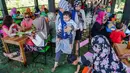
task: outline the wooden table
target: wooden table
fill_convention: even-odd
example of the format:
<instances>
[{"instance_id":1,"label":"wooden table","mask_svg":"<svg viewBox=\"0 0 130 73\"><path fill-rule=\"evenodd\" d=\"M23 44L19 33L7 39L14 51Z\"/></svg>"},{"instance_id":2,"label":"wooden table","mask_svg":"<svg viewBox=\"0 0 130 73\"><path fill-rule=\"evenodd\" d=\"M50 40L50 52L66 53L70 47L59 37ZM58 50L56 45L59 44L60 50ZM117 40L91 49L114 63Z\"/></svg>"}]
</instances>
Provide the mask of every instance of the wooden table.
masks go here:
<instances>
[{"instance_id":1,"label":"wooden table","mask_svg":"<svg viewBox=\"0 0 130 73\"><path fill-rule=\"evenodd\" d=\"M23 45L25 44L26 40L28 37L26 36L19 37L17 36L15 37L8 37L2 38L2 40L5 52L8 53L9 53L9 49L8 48L7 43L10 44L18 45L20 48L20 56L13 58L9 58L23 63L24 63L25 66L26 64L26 58L24 50L24 46ZM20 60L16 60L16 58L23 58Z\"/></svg>"},{"instance_id":2,"label":"wooden table","mask_svg":"<svg viewBox=\"0 0 130 73\"><path fill-rule=\"evenodd\" d=\"M119 58L123 56L125 54L130 54L130 49L127 49L127 44L114 44L114 48ZM122 59L120 60L126 64L126 65L130 67L130 61L129 63L127 59Z\"/></svg>"}]
</instances>

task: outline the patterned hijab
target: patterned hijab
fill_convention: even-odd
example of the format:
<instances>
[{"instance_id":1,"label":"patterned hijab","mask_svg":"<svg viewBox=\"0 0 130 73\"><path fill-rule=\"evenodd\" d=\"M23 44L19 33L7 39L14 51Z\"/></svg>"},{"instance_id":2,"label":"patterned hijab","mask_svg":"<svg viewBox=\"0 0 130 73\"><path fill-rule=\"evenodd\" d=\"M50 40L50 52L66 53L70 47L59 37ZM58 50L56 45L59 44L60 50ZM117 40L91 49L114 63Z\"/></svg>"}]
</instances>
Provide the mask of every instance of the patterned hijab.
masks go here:
<instances>
[{"instance_id":1,"label":"patterned hijab","mask_svg":"<svg viewBox=\"0 0 130 73\"><path fill-rule=\"evenodd\" d=\"M119 60L113 49L110 44L106 37L102 35L98 35L94 37L93 37L91 42L93 51L94 51L93 62L93 67L94 73L124 73L124 70L127 68L125 68L123 63L119 61Z\"/></svg>"},{"instance_id":2,"label":"patterned hijab","mask_svg":"<svg viewBox=\"0 0 130 73\"><path fill-rule=\"evenodd\" d=\"M64 0L60 0L59 4L58 5L59 8L63 8L65 11L69 11L69 5L68 1Z\"/></svg>"},{"instance_id":3,"label":"patterned hijab","mask_svg":"<svg viewBox=\"0 0 130 73\"><path fill-rule=\"evenodd\" d=\"M79 4L81 7L81 0L75 0L74 3L74 7L78 6Z\"/></svg>"}]
</instances>

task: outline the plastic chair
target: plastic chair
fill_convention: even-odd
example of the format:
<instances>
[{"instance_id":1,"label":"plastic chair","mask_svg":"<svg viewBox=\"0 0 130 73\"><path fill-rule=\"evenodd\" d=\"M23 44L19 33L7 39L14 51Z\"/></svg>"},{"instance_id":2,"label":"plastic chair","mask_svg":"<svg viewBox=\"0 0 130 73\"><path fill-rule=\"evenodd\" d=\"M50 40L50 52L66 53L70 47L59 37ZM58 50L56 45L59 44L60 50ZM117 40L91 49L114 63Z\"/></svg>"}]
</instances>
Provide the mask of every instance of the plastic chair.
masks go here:
<instances>
[{"instance_id":1,"label":"plastic chair","mask_svg":"<svg viewBox=\"0 0 130 73\"><path fill-rule=\"evenodd\" d=\"M42 50L36 51L34 52L39 53L33 58L33 62L45 64L46 66L47 62L47 58L46 58L48 50L51 48L51 44L50 46L51 42L51 37L50 34L46 40L45 39L46 45L47 46L44 46ZM39 55L44 55L44 63L36 61L36 59L37 59Z\"/></svg>"}]
</instances>

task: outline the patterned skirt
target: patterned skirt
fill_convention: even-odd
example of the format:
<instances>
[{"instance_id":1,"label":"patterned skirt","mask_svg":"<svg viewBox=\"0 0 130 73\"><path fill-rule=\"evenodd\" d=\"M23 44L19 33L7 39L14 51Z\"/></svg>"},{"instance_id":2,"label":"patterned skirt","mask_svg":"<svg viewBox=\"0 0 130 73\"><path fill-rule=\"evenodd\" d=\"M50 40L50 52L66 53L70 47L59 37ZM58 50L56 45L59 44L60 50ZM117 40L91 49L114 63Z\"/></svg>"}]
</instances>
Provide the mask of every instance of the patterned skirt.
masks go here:
<instances>
[{"instance_id":1,"label":"patterned skirt","mask_svg":"<svg viewBox=\"0 0 130 73\"><path fill-rule=\"evenodd\" d=\"M25 49L25 52L29 51L28 52L38 51L42 49L43 49L43 47L39 47L34 45L35 46L31 46L26 44L24 45Z\"/></svg>"}]
</instances>

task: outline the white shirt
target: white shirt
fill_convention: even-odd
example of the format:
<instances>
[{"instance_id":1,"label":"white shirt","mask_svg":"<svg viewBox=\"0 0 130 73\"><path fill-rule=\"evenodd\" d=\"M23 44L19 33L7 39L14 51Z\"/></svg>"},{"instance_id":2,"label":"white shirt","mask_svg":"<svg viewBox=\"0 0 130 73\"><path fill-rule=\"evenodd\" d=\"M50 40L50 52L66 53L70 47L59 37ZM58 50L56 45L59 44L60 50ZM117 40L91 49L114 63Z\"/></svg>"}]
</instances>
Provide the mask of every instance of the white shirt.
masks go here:
<instances>
[{"instance_id":1,"label":"white shirt","mask_svg":"<svg viewBox=\"0 0 130 73\"><path fill-rule=\"evenodd\" d=\"M32 39L32 41L36 46L40 47L44 47L45 45L44 41L40 36L36 34L34 39Z\"/></svg>"}]
</instances>

